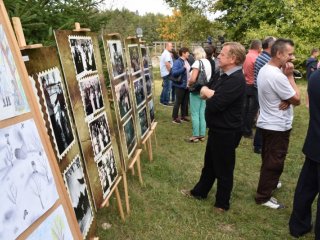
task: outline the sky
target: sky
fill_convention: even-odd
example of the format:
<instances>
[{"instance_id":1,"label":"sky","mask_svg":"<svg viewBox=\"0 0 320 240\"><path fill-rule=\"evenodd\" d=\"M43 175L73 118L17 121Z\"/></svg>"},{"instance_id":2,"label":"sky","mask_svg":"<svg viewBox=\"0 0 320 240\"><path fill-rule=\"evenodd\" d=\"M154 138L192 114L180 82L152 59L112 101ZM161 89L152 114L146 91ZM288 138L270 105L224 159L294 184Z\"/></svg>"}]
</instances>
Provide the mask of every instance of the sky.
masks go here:
<instances>
[{"instance_id":1,"label":"sky","mask_svg":"<svg viewBox=\"0 0 320 240\"><path fill-rule=\"evenodd\" d=\"M143 15L147 13L160 13L166 15L172 15L172 11L168 5L166 4L164 0L115 0L111 1L107 0L106 7L110 9L110 8L115 9L117 8L121 10L124 7L129 10L134 12L138 11L139 15Z\"/></svg>"}]
</instances>

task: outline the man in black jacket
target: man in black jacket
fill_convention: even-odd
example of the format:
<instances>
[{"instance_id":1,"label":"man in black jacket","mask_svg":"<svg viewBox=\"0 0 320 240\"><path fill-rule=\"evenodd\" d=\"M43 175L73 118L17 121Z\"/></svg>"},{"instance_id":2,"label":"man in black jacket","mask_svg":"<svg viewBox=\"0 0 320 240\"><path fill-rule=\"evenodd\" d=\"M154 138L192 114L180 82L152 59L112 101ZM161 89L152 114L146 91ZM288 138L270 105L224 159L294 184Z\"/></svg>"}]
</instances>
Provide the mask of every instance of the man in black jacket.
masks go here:
<instances>
[{"instance_id":1,"label":"man in black jacket","mask_svg":"<svg viewBox=\"0 0 320 240\"><path fill-rule=\"evenodd\" d=\"M217 178L217 185L216 200L214 206L217 211L224 212L230 208L230 198L233 185L233 173L235 165L235 151L241 139L242 115L242 107L244 99L245 89L245 79L242 70L242 65L245 59L246 54L245 49L241 44L233 42L225 43L218 57L221 71L215 74L207 86L202 87L200 94L202 98L206 99L206 110L205 114L207 126L209 129L208 140L206 148L204 163L201 176L199 181L191 191L187 190L181 190L182 194L199 199L206 198Z\"/></svg>"}]
</instances>

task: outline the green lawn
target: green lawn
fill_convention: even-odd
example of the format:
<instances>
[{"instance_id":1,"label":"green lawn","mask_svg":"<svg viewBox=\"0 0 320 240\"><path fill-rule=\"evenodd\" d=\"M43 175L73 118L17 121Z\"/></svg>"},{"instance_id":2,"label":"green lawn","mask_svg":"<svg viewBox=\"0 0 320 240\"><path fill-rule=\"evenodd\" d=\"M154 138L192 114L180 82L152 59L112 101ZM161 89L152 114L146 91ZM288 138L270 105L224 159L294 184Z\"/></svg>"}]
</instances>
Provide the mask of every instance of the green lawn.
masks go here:
<instances>
[{"instance_id":1,"label":"green lawn","mask_svg":"<svg viewBox=\"0 0 320 240\"><path fill-rule=\"evenodd\" d=\"M185 123L178 125L171 123L171 114L172 108L164 107L159 104L159 96L161 89L161 82L157 76L155 104L158 126L157 130L158 148L154 148L154 159L152 163L148 162L146 152L142 157L142 171L145 185L140 186L137 176L132 176L128 171L128 181L131 209L131 213L123 224L117 211L115 198L112 199L110 207L98 212L98 228L97 235L102 239L122 239L126 240L159 239L167 240L176 239L265 239L291 239L288 230L288 222L292 207L293 195L299 173L304 160L301 150L305 137L308 121L308 116L304 98L302 104L295 109L295 118L284 172L281 178L283 186L274 196L288 207L282 210L272 210L255 204L254 197L259 175L260 163L260 156L252 152L252 140L243 139L237 151L234 187L231 202L231 208L226 214L216 214L213 210L215 187L211 191L209 197L205 200L199 201L186 198L179 193L181 188L191 188L198 180L203 163L204 152L206 143L198 143L192 144L184 142L183 139L191 135L191 123ZM100 225L105 222L112 224L111 229L103 230ZM305 83L299 83L301 92L305 93ZM301 239L313 239L315 234L311 233Z\"/></svg>"}]
</instances>

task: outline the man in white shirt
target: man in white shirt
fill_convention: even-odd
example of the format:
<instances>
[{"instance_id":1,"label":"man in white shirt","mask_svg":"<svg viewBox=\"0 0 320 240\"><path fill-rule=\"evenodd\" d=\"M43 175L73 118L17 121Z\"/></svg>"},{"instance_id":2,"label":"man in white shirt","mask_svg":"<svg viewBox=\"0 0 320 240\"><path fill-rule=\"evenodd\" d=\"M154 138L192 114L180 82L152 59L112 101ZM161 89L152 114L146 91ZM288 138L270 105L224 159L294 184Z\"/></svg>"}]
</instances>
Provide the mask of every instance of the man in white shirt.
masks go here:
<instances>
[{"instance_id":1,"label":"man in white shirt","mask_svg":"<svg viewBox=\"0 0 320 240\"><path fill-rule=\"evenodd\" d=\"M291 62L294 58L294 44L290 39L281 39L276 40L271 49L271 60L264 66L260 69L257 79L259 103L260 105L260 114L256 125L261 129L262 137L262 163L259 182L255 199L256 203L275 209L280 209L285 207L272 196L272 192L276 188L284 167L284 161L287 153L291 128L292 128L293 113L293 109L292 105L296 106L300 104L300 92L296 85L293 76L293 65Z\"/></svg>"},{"instance_id":2,"label":"man in white shirt","mask_svg":"<svg viewBox=\"0 0 320 240\"><path fill-rule=\"evenodd\" d=\"M171 84L172 84L170 80L169 79L170 72L173 65L173 60L171 54L173 47L171 42L167 42L165 45L165 49L162 54L160 58L160 72L161 76L163 79L163 88L160 97L160 104L168 106L169 104L170 96Z\"/></svg>"}]
</instances>

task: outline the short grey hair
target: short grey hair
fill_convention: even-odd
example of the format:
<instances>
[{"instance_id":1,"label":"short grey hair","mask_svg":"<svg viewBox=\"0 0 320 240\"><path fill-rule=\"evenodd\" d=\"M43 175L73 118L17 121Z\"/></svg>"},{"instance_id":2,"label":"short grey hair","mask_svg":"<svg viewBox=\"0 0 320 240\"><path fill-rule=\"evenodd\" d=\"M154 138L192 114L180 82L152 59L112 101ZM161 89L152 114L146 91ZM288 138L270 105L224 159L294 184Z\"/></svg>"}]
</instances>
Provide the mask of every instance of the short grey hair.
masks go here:
<instances>
[{"instance_id":1,"label":"short grey hair","mask_svg":"<svg viewBox=\"0 0 320 240\"><path fill-rule=\"evenodd\" d=\"M195 60L198 60L206 58L206 53L202 47L196 47L193 52Z\"/></svg>"}]
</instances>

